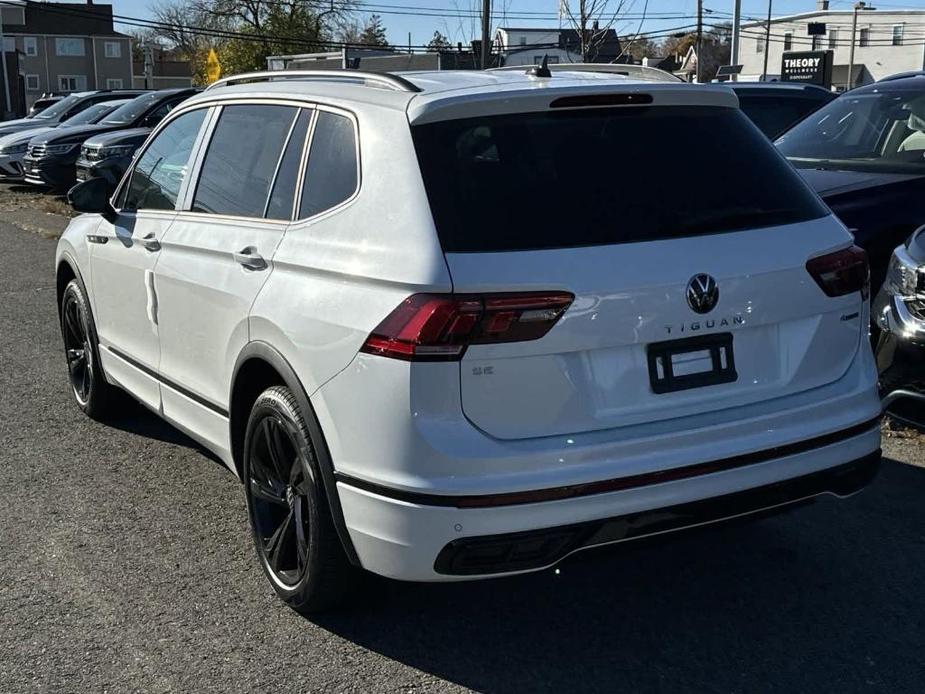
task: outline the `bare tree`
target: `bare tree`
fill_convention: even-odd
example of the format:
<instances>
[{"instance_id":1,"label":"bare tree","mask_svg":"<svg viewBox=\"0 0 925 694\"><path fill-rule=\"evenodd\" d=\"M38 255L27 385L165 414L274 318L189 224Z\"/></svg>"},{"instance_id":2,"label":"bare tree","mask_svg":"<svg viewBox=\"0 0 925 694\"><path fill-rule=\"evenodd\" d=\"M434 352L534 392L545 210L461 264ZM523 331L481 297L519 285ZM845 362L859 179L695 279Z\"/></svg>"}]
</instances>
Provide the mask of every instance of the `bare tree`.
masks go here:
<instances>
[{"instance_id":1,"label":"bare tree","mask_svg":"<svg viewBox=\"0 0 925 694\"><path fill-rule=\"evenodd\" d=\"M587 62L595 56L608 37L609 33L619 21L622 15L632 7L634 0L562 0L560 11L577 35L578 47L582 62Z\"/></svg>"}]
</instances>

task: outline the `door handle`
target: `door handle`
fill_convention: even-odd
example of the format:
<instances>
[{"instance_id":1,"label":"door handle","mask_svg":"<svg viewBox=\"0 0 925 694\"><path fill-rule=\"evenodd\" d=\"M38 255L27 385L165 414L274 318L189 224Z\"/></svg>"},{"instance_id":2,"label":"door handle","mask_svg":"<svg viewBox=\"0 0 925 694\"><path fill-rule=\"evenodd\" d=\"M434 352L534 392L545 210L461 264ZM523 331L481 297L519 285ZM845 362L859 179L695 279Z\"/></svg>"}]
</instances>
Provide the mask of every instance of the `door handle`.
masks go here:
<instances>
[{"instance_id":1,"label":"door handle","mask_svg":"<svg viewBox=\"0 0 925 694\"><path fill-rule=\"evenodd\" d=\"M155 252L160 250L161 246L160 242L156 239L155 234L152 232L142 238L141 241L144 248L150 252Z\"/></svg>"},{"instance_id":2,"label":"door handle","mask_svg":"<svg viewBox=\"0 0 925 694\"><path fill-rule=\"evenodd\" d=\"M247 269L256 270L261 270L266 269L267 263L263 257L258 253L256 247L252 246L248 246L238 252L232 254L235 261Z\"/></svg>"}]
</instances>

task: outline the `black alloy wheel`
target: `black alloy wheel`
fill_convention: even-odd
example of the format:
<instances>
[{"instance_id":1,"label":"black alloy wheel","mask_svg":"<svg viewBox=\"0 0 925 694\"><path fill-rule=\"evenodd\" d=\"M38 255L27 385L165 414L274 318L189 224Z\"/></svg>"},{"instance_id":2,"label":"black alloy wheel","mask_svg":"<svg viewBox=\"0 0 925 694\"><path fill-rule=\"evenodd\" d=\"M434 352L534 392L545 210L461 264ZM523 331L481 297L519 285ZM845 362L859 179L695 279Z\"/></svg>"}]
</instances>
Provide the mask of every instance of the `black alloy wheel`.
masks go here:
<instances>
[{"instance_id":1,"label":"black alloy wheel","mask_svg":"<svg viewBox=\"0 0 925 694\"><path fill-rule=\"evenodd\" d=\"M287 588L295 587L304 575L307 567L310 524L308 478L292 433L282 419L272 414L267 414L261 419L251 440L250 457L250 475L247 481L250 487L253 527L261 545L259 549L277 581Z\"/></svg>"},{"instance_id":2,"label":"black alloy wheel","mask_svg":"<svg viewBox=\"0 0 925 694\"><path fill-rule=\"evenodd\" d=\"M85 407L90 401L94 376L94 360L84 303L75 292L67 292L64 298L62 309L62 327L69 377L74 394L81 406Z\"/></svg>"},{"instance_id":3,"label":"black alloy wheel","mask_svg":"<svg viewBox=\"0 0 925 694\"><path fill-rule=\"evenodd\" d=\"M340 604L357 583L361 571L349 563L335 528L324 490L310 434L298 403L289 388L274 385L256 398L247 423L242 474L251 528L260 564L276 592L290 607L303 614L325 610Z\"/></svg>"},{"instance_id":4,"label":"black alloy wheel","mask_svg":"<svg viewBox=\"0 0 925 694\"><path fill-rule=\"evenodd\" d=\"M112 414L122 400L120 391L106 382L99 357L98 344L93 316L82 284L78 278L69 282L61 296L60 311L61 328L70 385L78 406L86 415L103 421Z\"/></svg>"}]
</instances>

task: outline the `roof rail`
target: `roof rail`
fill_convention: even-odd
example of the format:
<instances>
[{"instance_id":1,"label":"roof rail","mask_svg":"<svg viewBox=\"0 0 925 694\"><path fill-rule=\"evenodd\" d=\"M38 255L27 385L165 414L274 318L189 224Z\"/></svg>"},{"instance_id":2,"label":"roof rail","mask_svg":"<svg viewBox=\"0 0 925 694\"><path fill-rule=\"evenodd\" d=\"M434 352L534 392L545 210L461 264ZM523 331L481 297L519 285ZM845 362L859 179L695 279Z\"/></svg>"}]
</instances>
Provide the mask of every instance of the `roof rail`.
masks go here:
<instances>
[{"instance_id":1,"label":"roof rail","mask_svg":"<svg viewBox=\"0 0 925 694\"><path fill-rule=\"evenodd\" d=\"M631 64L607 63L552 63L547 66L551 72L586 72L619 75L657 81L684 82L682 79L668 72L655 67ZM503 71L507 72L516 71L525 71L529 66L520 65L491 68L487 71Z\"/></svg>"},{"instance_id":2,"label":"roof rail","mask_svg":"<svg viewBox=\"0 0 925 694\"><path fill-rule=\"evenodd\" d=\"M876 82L884 82L913 77L921 76L925 76L925 71L921 70L916 71L911 71L898 73L881 78Z\"/></svg>"},{"instance_id":3,"label":"roof rail","mask_svg":"<svg viewBox=\"0 0 925 694\"><path fill-rule=\"evenodd\" d=\"M383 86L398 91L416 93L422 91L418 86L403 78L389 73L375 73L341 68L325 70L294 70L264 71L240 74L220 79L206 87L206 91L219 87L252 82L264 82L289 79L344 81L358 82L367 85L374 85Z\"/></svg>"}]
</instances>

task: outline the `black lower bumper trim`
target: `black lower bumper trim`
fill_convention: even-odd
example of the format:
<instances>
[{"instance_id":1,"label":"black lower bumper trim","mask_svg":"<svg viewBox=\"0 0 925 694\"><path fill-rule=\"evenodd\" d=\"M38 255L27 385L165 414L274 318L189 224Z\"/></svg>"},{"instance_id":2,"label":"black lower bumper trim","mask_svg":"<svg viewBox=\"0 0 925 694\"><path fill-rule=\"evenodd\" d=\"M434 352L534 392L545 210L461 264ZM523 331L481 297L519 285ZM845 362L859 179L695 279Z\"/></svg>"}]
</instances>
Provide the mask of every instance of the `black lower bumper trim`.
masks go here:
<instances>
[{"instance_id":1,"label":"black lower bumper trim","mask_svg":"<svg viewBox=\"0 0 925 694\"><path fill-rule=\"evenodd\" d=\"M464 576L480 575L537 569L553 564L579 549L628 540L723 520L787 505L827 493L844 496L857 492L873 481L880 464L881 454L879 450L869 455L840 466L760 487L709 499L584 523L523 532L460 539L449 543L440 552L433 567L438 574Z\"/></svg>"}]
</instances>

